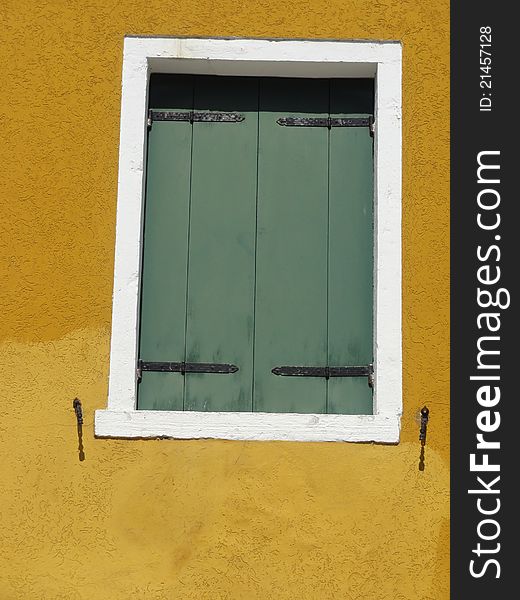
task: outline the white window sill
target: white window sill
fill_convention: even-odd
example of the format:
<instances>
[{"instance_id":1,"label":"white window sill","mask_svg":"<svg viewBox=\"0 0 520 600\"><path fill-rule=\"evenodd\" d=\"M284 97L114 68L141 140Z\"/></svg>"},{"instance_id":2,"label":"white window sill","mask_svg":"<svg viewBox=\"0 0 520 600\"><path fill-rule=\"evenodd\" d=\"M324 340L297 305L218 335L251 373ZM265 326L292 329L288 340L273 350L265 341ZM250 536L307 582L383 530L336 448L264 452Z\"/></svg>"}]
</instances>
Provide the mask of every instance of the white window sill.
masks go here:
<instances>
[{"instance_id":1,"label":"white window sill","mask_svg":"<svg viewBox=\"0 0 520 600\"><path fill-rule=\"evenodd\" d=\"M132 411L108 410L97 410L95 420L95 436L100 437L133 438L166 438L183 439L208 438L234 440L250 440L323 441L398 443L399 439L400 425L400 417L395 415L347 415L223 412L167 411L136 410Z\"/></svg>"}]
</instances>

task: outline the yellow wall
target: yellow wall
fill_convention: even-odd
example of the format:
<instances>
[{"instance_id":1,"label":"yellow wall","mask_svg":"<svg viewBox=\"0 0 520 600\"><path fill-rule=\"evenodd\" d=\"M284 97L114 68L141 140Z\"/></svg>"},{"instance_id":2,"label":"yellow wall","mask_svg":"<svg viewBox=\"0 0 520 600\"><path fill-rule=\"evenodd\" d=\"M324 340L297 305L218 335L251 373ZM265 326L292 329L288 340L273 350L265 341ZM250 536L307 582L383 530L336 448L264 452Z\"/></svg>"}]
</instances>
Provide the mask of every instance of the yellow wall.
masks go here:
<instances>
[{"instance_id":1,"label":"yellow wall","mask_svg":"<svg viewBox=\"0 0 520 600\"><path fill-rule=\"evenodd\" d=\"M447 0L240 0L56 0L52 1L4 0L0 5L2 82L1 95L0 274L0 599L253 599L439 600L448 598L449 524L448 315L449 4ZM122 48L124 33L211 36L400 39L404 50L404 243L404 413L400 445L269 443L210 441L112 441L93 438L93 412L106 404L116 198ZM424 472L420 472L417 412L425 402L432 409ZM85 409L84 462L78 460L78 442L71 403L77 395Z\"/></svg>"}]
</instances>

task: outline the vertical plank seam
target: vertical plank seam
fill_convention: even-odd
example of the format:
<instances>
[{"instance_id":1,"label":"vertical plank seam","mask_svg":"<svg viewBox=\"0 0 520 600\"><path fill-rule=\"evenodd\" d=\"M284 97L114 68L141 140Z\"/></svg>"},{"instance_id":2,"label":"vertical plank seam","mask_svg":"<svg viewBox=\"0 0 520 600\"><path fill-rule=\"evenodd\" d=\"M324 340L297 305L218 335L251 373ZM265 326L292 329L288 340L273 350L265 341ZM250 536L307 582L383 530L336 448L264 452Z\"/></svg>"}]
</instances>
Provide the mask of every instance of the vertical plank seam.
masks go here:
<instances>
[{"instance_id":1,"label":"vertical plank seam","mask_svg":"<svg viewBox=\"0 0 520 600\"><path fill-rule=\"evenodd\" d=\"M256 365L255 361L256 333L256 309L257 287L257 263L258 233L258 209L259 187L259 157L260 135L260 87L262 79L258 77L257 84L257 140L256 163L256 181L255 214L255 232L254 263L253 307L253 321L252 344L252 375L251 398L251 411L255 412L255 383Z\"/></svg>"},{"instance_id":2,"label":"vertical plank seam","mask_svg":"<svg viewBox=\"0 0 520 600\"><path fill-rule=\"evenodd\" d=\"M140 271L139 294L138 315L137 346L138 350L137 355L137 360L141 359L141 343L142 321L142 313L144 280L145 258L145 251L146 239L145 235L146 229L146 224L148 193L148 169L150 153L150 140L151 130L148 130L146 137L146 161L145 170L146 176L145 185L145 189L143 197L143 207L142 212L143 216L142 221L142 230L141 235L142 242L140 250L141 256L140 255L141 265ZM138 381L136 387L136 410L139 410L140 385L140 381ZM137 370L137 365L134 366Z\"/></svg>"},{"instance_id":3,"label":"vertical plank seam","mask_svg":"<svg viewBox=\"0 0 520 600\"><path fill-rule=\"evenodd\" d=\"M375 221L376 215L376 203L375 188L376 182L375 159L374 155L375 149L375 138L376 134L375 131L371 137L370 168L371 194L371 200L370 204L371 210L371 263L371 301L372 305L370 322L371 332L371 349L370 356L374 371L376 366L375 359L375 352L376 340L375 336L376 320L376 289L375 285L376 281L377 257L377 248L376 225ZM376 414L375 395L375 384L373 383L371 390L371 414ZM371 112L375 118L375 86L373 86L371 91L372 95L372 99ZM373 382L375 382L375 374L373 374Z\"/></svg>"},{"instance_id":4,"label":"vertical plank seam","mask_svg":"<svg viewBox=\"0 0 520 600\"><path fill-rule=\"evenodd\" d=\"M190 123L191 131L190 160L189 194L188 211L187 255L186 256L186 287L185 300L184 351L184 361L187 360L188 322L189 292L189 278L190 256L191 221L192 195L193 165L194 128L194 123ZM183 390L182 396L183 404L183 411L187 409L185 408L186 400L186 375L183 374L182 378L183 382L182 384ZM195 110L195 79L192 75L192 103L191 110Z\"/></svg>"},{"instance_id":5,"label":"vertical plank seam","mask_svg":"<svg viewBox=\"0 0 520 600\"><path fill-rule=\"evenodd\" d=\"M326 251L326 365L330 367L329 352L329 298L330 276L330 183L331 161L331 129L329 126L327 133L327 220ZM326 379L326 384L325 413L329 414L329 388L330 380ZM331 78L328 81L328 116L331 117Z\"/></svg>"}]
</instances>

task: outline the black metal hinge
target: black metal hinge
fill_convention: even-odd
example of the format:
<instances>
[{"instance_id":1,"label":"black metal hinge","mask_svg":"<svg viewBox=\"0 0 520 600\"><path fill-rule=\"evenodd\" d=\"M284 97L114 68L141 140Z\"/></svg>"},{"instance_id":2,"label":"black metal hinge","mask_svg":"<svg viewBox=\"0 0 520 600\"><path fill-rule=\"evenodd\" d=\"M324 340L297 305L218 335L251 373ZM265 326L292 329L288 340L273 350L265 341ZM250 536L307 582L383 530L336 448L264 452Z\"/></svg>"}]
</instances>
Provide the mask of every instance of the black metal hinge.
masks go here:
<instances>
[{"instance_id":1,"label":"black metal hinge","mask_svg":"<svg viewBox=\"0 0 520 600\"><path fill-rule=\"evenodd\" d=\"M368 386L373 387L374 380L373 375L374 373L373 364L359 366L328 366L322 367L310 366L282 366L273 368L272 373L276 375L285 376L308 377L322 377L328 379L332 377L368 377Z\"/></svg>"},{"instance_id":2,"label":"black metal hinge","mask_svg":"<svg viewBox=\"0 0 520 600\"><path fill-rule=\"evenodd\" d=\"M183 375L186 373L201 373L224 374L230 374L238 371L239 367L232 364L210 363L171 362L152 362L139 360L137 366L137 376L140 381L143 371L166 372L177 372Z\"/></svg>"},{"instance_id":3,"label":"black metal hinge","mask_svg":"<svg viewBox=\"0 0 520 600\"><path fill-rule=\"evenodd\" d=\"M202 112L190 111L186 112L166 111L159 111L150 109L148 113L148 126L150 127L153 121L179 121L192 123L197 122L211 122L234 123L243 121L246 117L242 114L231 112Z\"/></svg>"},{"instance_id":4,"label":"black metal hinge","mask_svg":"<svg viewBox=\"0 0 520 600\"><path fill-rule=\"evenodd\" d=\"M329 128L336 127L368 127L372 135L374 128L374 118L370 116L368 117L355 117L343 118L321 117L316 118L300 117L284 117L277 119L277 123L282 126L293 127L325 127Z\"/></svg>"}]
</instances>

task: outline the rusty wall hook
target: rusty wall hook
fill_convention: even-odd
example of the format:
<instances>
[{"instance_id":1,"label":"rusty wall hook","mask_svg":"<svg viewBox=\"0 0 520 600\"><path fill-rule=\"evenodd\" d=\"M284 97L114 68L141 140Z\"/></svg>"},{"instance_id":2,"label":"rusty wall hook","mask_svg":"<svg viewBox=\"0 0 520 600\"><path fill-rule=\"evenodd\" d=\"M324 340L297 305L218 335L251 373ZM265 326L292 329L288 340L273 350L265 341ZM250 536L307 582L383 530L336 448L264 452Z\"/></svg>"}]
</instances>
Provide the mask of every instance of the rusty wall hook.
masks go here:
<instances>
[{"instance_id":1,"label":"rusty wall hook","mask_svg":"<svg viewBox=\"0 0 520 600\"><path fill-rule=\"evenodd\" d=\"M427 427L429 419L429 409L425 406L420 410L421 418L419 440L421 441L421 445L424 446L426 442L427 431Z\"/></svg>"},{"instance_id":2,"label":"rusty wall hook","mask_svg":"<svg viewBox=\"0 0 520 600\"><path fill-rule=\"evenodd\" d=\"M81 402L77 397L73 401L73 409L74 409L77 421L78 448L78 456L80 461L85 461L85 454L83 444L83 415Z\"/></svg>"},{"instance_id":3,"label":"rusty wall hook","mask_svg":"<svg viewBox=\"0 0 520 600\"><path fill-rule=\"evenodd\" d=\"M73 401L73 407L76 415L78 426L82 425L83 424L83 420L82 407L80 400L76 397Z\"/></svg>"}]
</instances>

